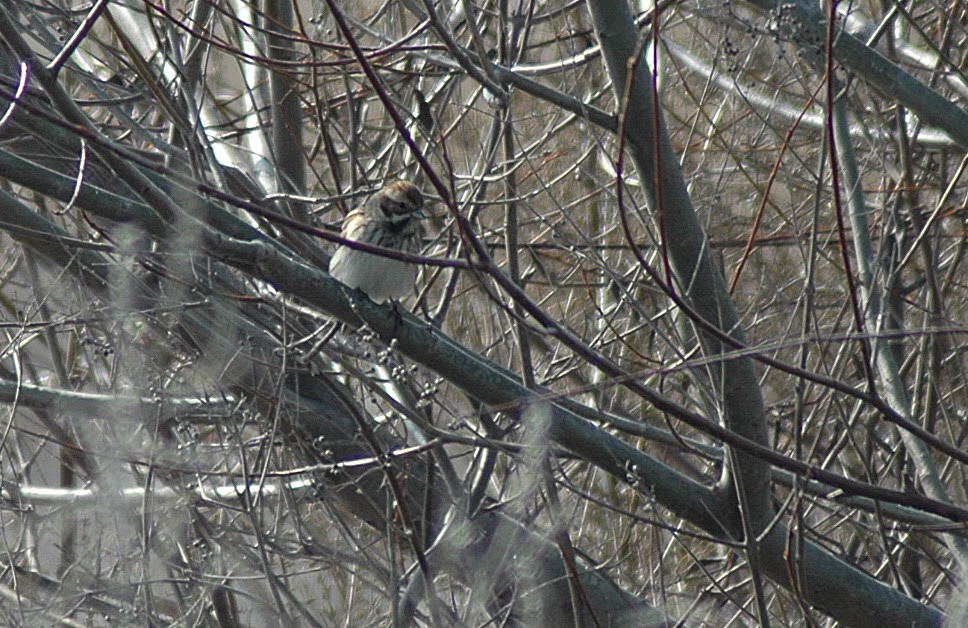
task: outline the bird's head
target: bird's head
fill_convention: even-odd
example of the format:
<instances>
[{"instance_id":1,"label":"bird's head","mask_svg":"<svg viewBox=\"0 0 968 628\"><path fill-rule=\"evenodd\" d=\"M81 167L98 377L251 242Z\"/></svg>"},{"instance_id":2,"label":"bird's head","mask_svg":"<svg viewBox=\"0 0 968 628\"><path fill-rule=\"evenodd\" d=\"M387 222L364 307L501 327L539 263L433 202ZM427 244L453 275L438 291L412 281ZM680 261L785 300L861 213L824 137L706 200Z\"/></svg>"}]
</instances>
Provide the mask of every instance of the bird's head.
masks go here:
<instances>
[{"instance_id":1,"label":"bird's head","mask_svg":"<svg viewBox=\"0 0 968 628\"><path fill-rule=\"evenodd\" d=\"M386 186L379 194L379 208L385 216L391 223L400 224L406 223L410 218L421 218L426 217L422 210L424 202L422 193L415 185L406 181L394 181Z\"/></svg>"}]
</instances>

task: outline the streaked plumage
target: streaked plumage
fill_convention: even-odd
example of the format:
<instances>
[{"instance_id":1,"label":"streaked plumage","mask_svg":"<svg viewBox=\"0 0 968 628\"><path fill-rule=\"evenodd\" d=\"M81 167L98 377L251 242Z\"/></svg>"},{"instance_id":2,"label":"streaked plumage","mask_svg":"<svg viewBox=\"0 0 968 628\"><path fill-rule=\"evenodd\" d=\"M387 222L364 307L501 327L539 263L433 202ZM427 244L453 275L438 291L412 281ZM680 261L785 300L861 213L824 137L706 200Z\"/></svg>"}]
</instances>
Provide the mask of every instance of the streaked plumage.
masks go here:
<instances>
[{"instance_id":1,"label":"streaked plumage","mask_svg":"<svg viewBox=\"0 0 968 628\"><path fill-rule=\"evenodd\" d=\"M343 238L414 254L420 251L424 230L421 223L423 200L422 193L412 184L405 181L394 181L373 196L361 207L355 209L345 216L341 231ZM411 291L416 280L417 266L400 260L356 250L342 244L336 251L330 263L330 273L334 278L352 288L358 288L378 303L391 299L400 299Z\"/></svg>"}]
</instances>

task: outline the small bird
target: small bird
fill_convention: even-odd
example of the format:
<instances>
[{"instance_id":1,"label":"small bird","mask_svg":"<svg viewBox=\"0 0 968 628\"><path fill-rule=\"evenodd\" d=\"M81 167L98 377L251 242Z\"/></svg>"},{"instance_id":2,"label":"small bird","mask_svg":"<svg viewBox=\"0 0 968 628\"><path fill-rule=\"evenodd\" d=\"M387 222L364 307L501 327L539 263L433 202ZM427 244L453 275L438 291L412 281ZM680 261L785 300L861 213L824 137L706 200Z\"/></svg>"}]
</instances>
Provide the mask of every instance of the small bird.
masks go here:
<instances>
[{"instance_id":1,"label":"small bird","mask_svg":"<svg viewBox=\"0 0 968 628\"><path fill-rule=\"evenodd\" d=\"M342 222L341 236L349 240L415 254L420 251L424 232L420 219L424 218L422 193L411 182L395 180L368 199L364 205L347 214ZM347 286L360 289L376 302L381 303L389 299L400 299L412 289L416 280L417 266L408 262L355 249L341 244L331 259L329 270L331 276Z\"/></svg>"}]
</instances>

